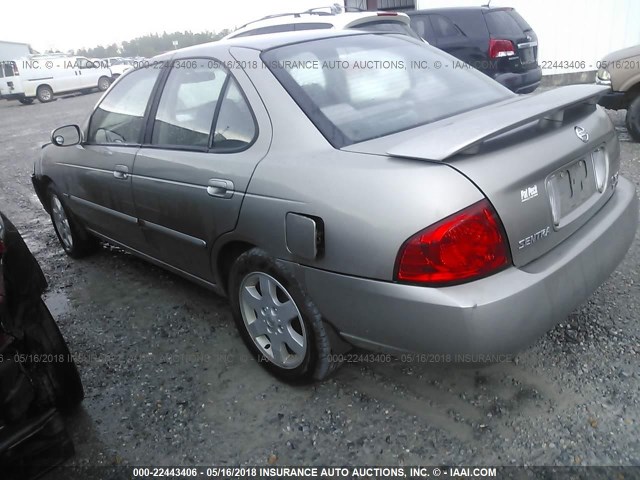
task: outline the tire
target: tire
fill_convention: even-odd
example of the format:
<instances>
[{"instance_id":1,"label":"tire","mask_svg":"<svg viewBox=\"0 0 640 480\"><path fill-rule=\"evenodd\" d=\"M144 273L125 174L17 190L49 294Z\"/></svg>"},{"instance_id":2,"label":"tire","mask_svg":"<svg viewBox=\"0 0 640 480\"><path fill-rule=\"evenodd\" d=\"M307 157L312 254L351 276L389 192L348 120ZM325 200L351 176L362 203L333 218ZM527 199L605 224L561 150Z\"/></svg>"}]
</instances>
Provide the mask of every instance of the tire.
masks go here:
<instances>
[{"instance_id":1,"label":"tire","mask_svg":"<svg viewBox=\"0 0 640 480\"><path fill-rule=\"evenodd\" d=\"M70 211L64 203L62 197L53 184L50 184L47 191L50 209L50 215L54 228L56 234L61 245L67 254L73 258L82 258L96 251L98 244L97 240L80 225L75 219Z\"/></svg>"},{"instance_id":2,"label":"tire","mask_svg":"<svg viewBox=\"0 0 640 480\"><path fill-rule=\"evenodd\" d=\"M106 91L109 87L111 83L110 79L107 77L103 76L99 79L98 83L98 87L97 85L98 90L102 92Z\"/></svg>"},{"instance_id":3,"label":"tire","mask_svg":"<svg viewBox=\"0 0 640 480\"><path fill-rule=\"evenodd\" d=\"M30 306L29 324L25 326L24 339L24 346L28 357L30 353L45 359L50 359L56 361L44 361L31 363L27 365L32 375L36 377L47 402L62 410L70 410L77 406L84 398L84 391L80 375L66 343L55 321L43 300L40 298Z\"/></svg>"},{"instance_id":4,"label":"tire","mask_svg":"<svg viewBox=\"0 0 640 480\"><path fill-rule=\"evenodd\" d=\"M640 142L640 95L638 95L630 104L627 110L626 120L625 121L627 129L630 135L636 142Z\"/></svg>"},{"instance_id":5,"label":"tire","mask_svg":"<svg viewBox=\"0 0 640 480\"><path fill-rule=\"evenodd\" d=\"M37 88L36 96L40 103L46 103L50 102L54 99L54 95L52 90L50 86L46 85L42 85Z\"/></svg>"},{"instance_id":6,"label":"tire","mask_svg":"<svg viewBox=\"0 0 640 480\"><path fill-rule=\"evenodd\" d=\"M277 377L287 381L307 382L315 380L322 380L331 374L339 364L338 355L333 355L331 327L323 322L321 314L285 264L271 257L262 250L255 248L240 255L231 268L229 279L229 294L232 312L237 327L246 345L258 362Z\"/></svg>"},{"instance_id":7,"label":"tire","mask_svg":"<svg viewBox=\"0 0 640 480\"><path fill-rule=\"evenodd\" d=\"M29 105L33 103L34 101L34 99L32 98L21 98L17 100L24 105Z\"/></svg>"}]
</instances>

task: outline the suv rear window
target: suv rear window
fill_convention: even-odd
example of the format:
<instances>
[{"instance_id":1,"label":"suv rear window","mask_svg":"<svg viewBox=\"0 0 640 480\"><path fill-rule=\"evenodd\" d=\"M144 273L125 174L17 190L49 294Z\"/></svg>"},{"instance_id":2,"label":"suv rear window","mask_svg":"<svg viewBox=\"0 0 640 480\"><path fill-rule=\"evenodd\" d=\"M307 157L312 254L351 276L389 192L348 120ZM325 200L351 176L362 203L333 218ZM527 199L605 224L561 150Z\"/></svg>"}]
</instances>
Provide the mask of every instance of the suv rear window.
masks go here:
<instances>
[{"instance_id":1,"label":"suv rear window","mask_svg":"<svg viewBox=\"0 0 640 480\"><path fill-rule=\"evenodd\" d=\"M496 10L485 13L485 17L489 31L492 35L503 36L521 35L526 30L531 30L531 28L523 18L514 10L510 9L511 10Z\"/></svg>"},{"instance_id":2,"label":"suv rear window","mask_svg":"<svg viewBox=\"0 0 640 480\"><path fill-rule=\"evenodd\" d=\"M410 129L505 99L512 95L506 88L474 69L456 67L453 59L439 50L406 36L394 35L356 35L354 36L322 39L280 47L263 53L262 57L268 67L300 107L332 145L337 148ZM440 68L428 68L436 64Z\"/></svg>"}]
</instances>

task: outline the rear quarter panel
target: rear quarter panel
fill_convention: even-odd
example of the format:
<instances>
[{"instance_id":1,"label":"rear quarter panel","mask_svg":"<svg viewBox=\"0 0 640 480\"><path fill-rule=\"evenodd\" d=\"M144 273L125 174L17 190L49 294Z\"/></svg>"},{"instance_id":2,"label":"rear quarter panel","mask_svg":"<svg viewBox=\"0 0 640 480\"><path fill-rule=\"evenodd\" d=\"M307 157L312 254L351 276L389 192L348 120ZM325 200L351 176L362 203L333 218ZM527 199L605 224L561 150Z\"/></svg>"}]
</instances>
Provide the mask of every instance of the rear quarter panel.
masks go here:
<instances>
[{"instance_id":1,"label":"rear quarter panel","mask_svg":"<svg viewBox=\"0 0 640 480\"><path fill-rule=\"evenodd\" d=\"M332 147L268 70L246 70L261 96L271 119L273 130L273 141L268 155L256 168L243 203L236 231L222 239L222 243L235 239L245 240L257 245L276 257L327 270L369 278L392 280L396 256L403 242L413 234L483 198L479 190L469 181L450 167L442 164L341 151ZM285 216L289 212L319 217L324 221L325 239L324 254L312 260L299 259L287 250L285 235ZM235 48L232 53L239 60L257 59L257 52Z\"/></svg>"}]
</instances>

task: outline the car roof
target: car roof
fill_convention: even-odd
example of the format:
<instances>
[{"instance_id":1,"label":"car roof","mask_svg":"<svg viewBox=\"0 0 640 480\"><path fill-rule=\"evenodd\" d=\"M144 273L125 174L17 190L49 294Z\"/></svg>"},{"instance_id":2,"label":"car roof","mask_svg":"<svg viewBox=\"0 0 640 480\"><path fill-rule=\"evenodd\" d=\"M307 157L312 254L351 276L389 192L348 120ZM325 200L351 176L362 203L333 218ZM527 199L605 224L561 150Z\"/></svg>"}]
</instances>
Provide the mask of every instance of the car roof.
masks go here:
<instances>
[{"instance_id":1,"label":"car roof","mask_svg":"<svg viewBox=\"0 0 640 480\"><path fill-rule=\"evenodd\" d=\"M325 13L316 13L306 12L276 15L271 16L251 22L239 28L225 37L225 39L230 39L243 33L266 27L273 26L296 24L324 23L329 24L336 29L343 29L372 21L389 22L397 22L405 24L409 24L409 18L405 13L380 11L376 12L344 12L335 14Z\"/></svg>"},{"instance_id":2,"label":"car roof","mask_svg":"<svg viewBox=\"0 0 640 480\"><path fill-rule=\"evenodd\" d=\"M220 49L227 49L231 47L240 47L249 48L261 51L297 43L326 38L346 36L391 34L354 30L317 29L319 30L308 30L289 32L283 32L250 36L246 36L211 42L164 53L153 58L152 61L159 61L168 60L172 58L185 58L201 56L204 57L210 56Z\"/></svg>"}]
</instances>

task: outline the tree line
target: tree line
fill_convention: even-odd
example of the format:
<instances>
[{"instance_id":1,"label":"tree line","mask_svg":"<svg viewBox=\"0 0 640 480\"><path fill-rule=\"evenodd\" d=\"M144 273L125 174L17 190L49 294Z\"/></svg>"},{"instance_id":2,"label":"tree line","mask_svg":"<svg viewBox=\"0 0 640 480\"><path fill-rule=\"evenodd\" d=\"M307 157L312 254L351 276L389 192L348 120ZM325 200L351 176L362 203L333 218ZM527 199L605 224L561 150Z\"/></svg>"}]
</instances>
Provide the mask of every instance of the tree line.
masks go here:
<instances>
[{"instance_id":1,"label":"tree line","mask_svg":"<svg viewBox=\"0 0 640 480\"><path fill-rule=\"evenodd\" d=\"M150 34L133 39L129 41L123 41L121 45L113 44L105 46L100 45L93 48L82 48L70 53L91 58L103 58L120 56L125 57L144 57L149 58L173 49L191 46L218 40L230 33L230 30L225 29L220 32L206 32L194 33L190 31L156 34ZM173 44L177 40L177 47Z\"/></svg>"}]
</instances>

